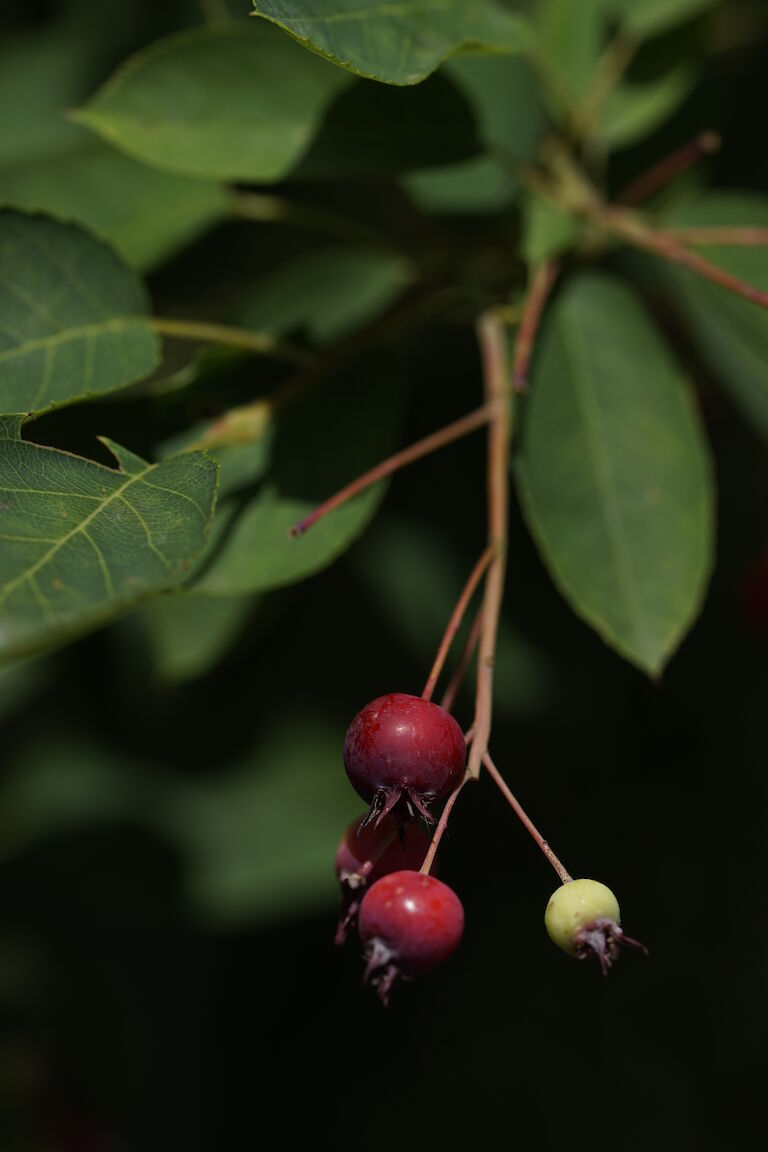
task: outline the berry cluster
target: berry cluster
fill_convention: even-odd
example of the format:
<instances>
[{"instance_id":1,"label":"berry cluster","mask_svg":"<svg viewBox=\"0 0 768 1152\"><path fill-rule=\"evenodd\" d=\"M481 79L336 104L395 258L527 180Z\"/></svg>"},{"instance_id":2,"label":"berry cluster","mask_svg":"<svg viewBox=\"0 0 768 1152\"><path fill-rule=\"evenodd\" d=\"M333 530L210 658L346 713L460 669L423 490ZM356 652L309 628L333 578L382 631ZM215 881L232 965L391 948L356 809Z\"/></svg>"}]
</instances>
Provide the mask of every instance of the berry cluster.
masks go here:
<instances>
[{"instance_id":1,"label":"berry cluster","mask_svg":"<svg viewBox=\"0 0 768 1152\"><path fill-rule=\"evenodd\" d=\"M344 762L351 783L370 807L366 815L346 829L336 853L336 873L342 890L342 909L335 941L341 945L356 926L366 959L364 981L374 984L385 1005L397 977L412 978L428 973L449 957L460 944L464 927L464 908L454 890L431 874L437 846L451 802L464 783L467 746L460 726L447 710L424 698L394 692L373 700L360 711L349 726L344 746ZM644 948L621 932L619 906L610 889L588 878L573 881L523 813L523 817L564 881L548 902L544 922L552 940L572 957L596 956L606 973L622 944ZM446 801L442 819L433 836L418 821L419 816L429 826L435 824L434 807ZM493 776L498 771L487 757Z\"/></svg>"}]
</instances>

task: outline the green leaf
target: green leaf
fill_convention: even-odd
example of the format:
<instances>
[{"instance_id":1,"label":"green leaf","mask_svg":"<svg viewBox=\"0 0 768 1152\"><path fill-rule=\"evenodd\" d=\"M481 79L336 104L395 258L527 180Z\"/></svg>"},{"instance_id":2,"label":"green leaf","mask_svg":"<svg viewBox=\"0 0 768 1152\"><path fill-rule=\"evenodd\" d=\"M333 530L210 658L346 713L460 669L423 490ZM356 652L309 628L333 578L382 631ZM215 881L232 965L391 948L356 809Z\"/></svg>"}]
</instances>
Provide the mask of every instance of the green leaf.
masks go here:
<instances>
[{"instance_id":1,"label":"green leaf","mask_svg":"<svg viewBox=\"0 0 768 1152\"><path fill-rule=\"evenodd\" d=\"M221 662L240 635L256 604L255 598L247 596L228 598L205 599L189 594L169 594L152 599L138 612L137 621L142 627L149 643L155 677L164 684L178 684L198 679L208 674Z\"/></svg>"},{"instance_id":2,"label":"green leaf","mask_svg":"<svg viewBox=\"0 0 768 1152\"><path fill-rule=\"evenodd\" d=\"M169 805L154 818L174 838L186 862L186 889L190 910L202 919L223 925L249 919L278 919L321 906L333 908L339 896L333 868L333 855L344 828L363 807L350 787L341 764L343 725L334 726L304 710L298 725L294 714L284 718L262 737L242 764L216 774L216 778L168 795Z\"/></svg>"},{"instance_id":3,"label":"green leaf","mask_svg":"<svg viewBox=\"0 0 768 1152\"><path fill-rule=\"evenodd\" d=\"M683 321L687 335L704 361L763 436L768 437L768 313L763 309L693 274L660 261L648 261L649 274L667 295ZM768 197L747 193L718 191L709 193L692 203L674 207L664 214L663 223L669 227L768 226ZM694 249L702 256L754 287L768 292L768 248L763 246L713 246Z\"/></svg>"},{"instance_id":4,"label":"green leaf","mask_svg":"<svg viewBox=\"0 0 768 1152\"><path fill-rule=\"evenodd\" d=\"M77 114L77 119L122 150L144 162L172 172L211 179L254 181L282 180L304 153L330 104L349 78L259 21L184 31L150 46L123 66Z\"/></svg>"},{"instance_id":5,"label":"green leaf","mask_svg":"<svg viewBox=\"0 0 768 1152\"><path fill-rule=\"evenodd\" d=\"M226 215L228 206L226 191L216 183L169 174L145 166L77 131L71 150L11 165L0 165L0 202L27 211L42 211L78 223L102 236L130 266L146 270L164 261Z\"/></svg>"},{"instance_id":6,"label":"green leaf","mask_svg":"<svg viewBox=\"0 0 768 1152\"><path fill-rule=\"evenodd\" d=\"M401 401L400 375L380 353L376 358L357 362L335 383L325 383L278 411L269 430L270 469L256 495L224 500L217 518L217 526L193 591L228 596L264 590L294 583L318 572L338 557L366 527L383 497L384 487L380 482L319 521L300 540L289 537L289 528L324 499L392 453L399 424Z\"/></svg>"},{"instance_id":7,"label":"green leaf","mask_svg":"<svg viewBox=\"0 0 768 1152\"><path fill-rule=\"evenodd\" d=\"M255 14L275 23L307 47L343 68L369 78L397 85L407 85L420 82L437 69L442 62L461 48L472 46L495 52L515 54L526 51L529 45L529 26L520 14L508 11L490 0L353 0L254 0Z\"/></svg>"},{"instance_id":8,"label":"green leaf","mask_svg":"<svg viewBox=\"0 0 768 1152\"><path fill-rule=\"evenodd\" d=\"M143 285L103 243L74 226L45 218L4 210L0 212L0 249L4 255L0 277L0 411L37 413L87 397L119 389L149 374L158 362L160 346L147 318L148 300Z\"/></svg>"},{"instance_id":9,"label":"green leaf","mask_svg":"<svg viewBox=\"0 0 768 1152\"><path fill-rule=\"evenodd\" d=\"M713 7L720 0L604 0L606 12L620 23L621 27L636 38L644 39L667 31L676 25L692 18Z\"/></svg>"},{"instance_id":10,"label":"green leaf","mask_svg":"<svg viewBox=\"0 0 768 1152\"><path fill-rule=\"evenodd\" d=\"M515 472L525 516L553 579L574 609L618 652L649 673L657 675L700 610L712 561L714 512L710 462L700 424L680 370L638 301L621 283L603 275L585 274L571 281L556 300L543 329L534 367Z\"/></svg>"},{"instance_id":11,"label":"green leaf","mask_svg":"<svg viewBox=\"0 0 768 1152\"><path fill-rule=\"evenodd\" d=\"M596 136L609 148L627 147L644 138L662 125L688 96L695 84L695 76L688 66L681 64L654 80L639 85L625 80L611 92L603 108L600 124Z\"/></svg>"},{"instance_id":12,"label":"green leaf","mask_svg":"<svg viewBox=\"0 0 768 1152\"><path fill-rule=\"evenodd\" d=\"M593 79L604 41L604 0L537 0L534 9L536 31L540 52L548 67L548 76L562 102L575 107L585 95Z\"/></svg>"},{"instance_id":13,"label":"green leaf","mask_svg":"<svg viewBox=\"0 0 768 1152\"><path fill-rule=\"evenodd\" d=\"M547 126L546 114L541 99L538 79L529 60L522 57L479 55L462 55L449 60L443 70L464 94L473 107L480 136L489 153L518 160L532 160L541 137Z\"/></svg>"},{"instance_id":14,"label":"green leaf","mask_svg":"<svg viewBox=\"0 0 768 1152\"><path fill-rule=\"evenodd\" d=\"M0 659L8 660L90 630L151 595L183 581L206 539L214 505L217 467L204 453L192 453L152 465L105 439L121 467L117 471L66 453L20 440L21 416L0 417Z\"/></svg>"},{"instance_id":15,"label":"green leaf","mask_svg":"<svg viewBox=\"0 0 768 1152\"><path fill-rule=\"evenodd\" d=\"M551 204L530 192L524 201L523 228L521 246L523 254L530 267L535 268L557 256L573 246L579 234L579 227L573 217L564 214Z\"/></svg>"},{"instance_id":16,"label":"green leaf","mask_svg":"<svg viewBox=\"0 0 768 1152\"><path fill-rule=\"evenodd\" d=\"M64 119L64 112L78 102L87 92L88 77L94 66L93 45L85 45L64 28L37 27L32 35L8 35L4 29L0 51L0 107L5 111L0 120L0 169L67 152L81 137L81 131Z\"/></svg>"},{"instance_id":17,"label":"green leaf","mask_svg":"<svg viewBox=\"0 0 768 1152\"><path fill-rule=\"evenodd\" d=\"M242 325L278 336L303 329L314 343L322 345L331 343L382 312L400 296L413 279L413 270L407 259L385 249L360 246L337 246L315 250L279 265L275 270L261 277L256 288L244 295L238 318Z\"/></svg>"}]
</instances>

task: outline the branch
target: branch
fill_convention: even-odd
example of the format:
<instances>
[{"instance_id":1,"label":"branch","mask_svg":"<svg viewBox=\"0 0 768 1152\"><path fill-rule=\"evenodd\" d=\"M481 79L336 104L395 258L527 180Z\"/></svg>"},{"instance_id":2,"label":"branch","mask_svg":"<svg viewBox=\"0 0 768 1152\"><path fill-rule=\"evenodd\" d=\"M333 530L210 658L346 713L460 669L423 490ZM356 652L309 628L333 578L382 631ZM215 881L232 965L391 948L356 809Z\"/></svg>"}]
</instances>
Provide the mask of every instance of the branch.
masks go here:
<instances>
[{"instance_id":1,"label":"branch","mask_svg":"<svg viewBox=\"0 0 768 1152\"><path fill-rule=\"evenodd\" d=\"M509 397L506 334L501 322L493 312L487 312L478 319L477 331L482 357L486 403L494 412L488 431L487 492L488 510L488 544L497 552L486 577L478 662L473 743L471 747L467 771L469 777L477 779L491 730L493 675L497 633L503 592L506 563L506 544L509 486Z\"/></svg>"},{"instance_id":2,"label":"branch","mask_svg":"<svg viewBox=\"0 0 768 1152\"><path fill-rule=\"evenodd\" d=\"M654 229L638 216L623 209L603 204L590 208L590 214L595 222L609 232L621 238L633 246L652 253L670 262L682 265L702 277L763 308L768 308L768 294L745 282L685 247L673 235Z\"/></svg>"},{"instance_id":3,"label":"branch","mask_svg":"<svg viewBox=\"0 0 768 1152\"><path fill-rule=\"evenodd\" d=\"M685 245L695 246L756 247L768 245L768 228L745 226L716 226L712 227L687 227L665 228L663 234Z\"/></svg>"},{"instance_id":4,"label":"branch","mask_svg":"<svg viewBox=\"0 0 768 1152\"><path fill-rule=\"evenodd\" d=\"M359 477L322 503L290 529L290 535L295 538L302 536L319 520L373 484L417 460L470 433L493 419L497 407L495 403L487 403L449 425L390 457Z\"/></svg>"},{"instance_id":5,"label":"branch","mask_svg":"<svg viewBox=\"0 0 768 1152\"><path fill-rule=\"evenodd\" d=\"M523 392L527 387L529 367L534 344L545 306L559 274L560 267L559 263L552 261L541 265L536 269L526 296L515 346L513 364L513 387L517 393Z\"/></svg>"},{"instance_id":6,"label":"branch","mask_svg":"<svg viewBox=\"0 0 768 1152\"><path fill-rule=\"evenodd\" d=\"M711 131L705 131L639 176L623 189L616 198L616 203L625 206L636 206L644 203L674 178L686 170L703 156L716 153L722 144L719 135Z\"/></svg>"}]
</instances>

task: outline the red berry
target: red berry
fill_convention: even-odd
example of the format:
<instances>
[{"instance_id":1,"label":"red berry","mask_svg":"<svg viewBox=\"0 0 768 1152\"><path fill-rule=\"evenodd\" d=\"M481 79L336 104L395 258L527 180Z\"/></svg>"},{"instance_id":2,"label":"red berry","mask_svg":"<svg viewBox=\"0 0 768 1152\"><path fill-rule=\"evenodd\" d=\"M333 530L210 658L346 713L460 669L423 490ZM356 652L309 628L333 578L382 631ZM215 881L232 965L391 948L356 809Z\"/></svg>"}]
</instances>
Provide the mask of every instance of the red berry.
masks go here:
<instances>
[{"instance_id":1,"label":"red berry","mask_svg":"<svg viewBox=\"0 0 768 1152\"><path fill-rule=\"evenodd\" d=\"M377 983L379 997L386 1005L392 985L398 976L415 977L429 972L449 957L459 945L463 934L464 914L461 902L452 889L432 876L413 871L399 871L385 876L372 885L363 897L359 914L359 934L365 948L367 962L365 980Z\"/></svg>"},{"instance_id":2,"label":"red berry","mask_svg":"<svg viewBox=\"0 0 768 1152\"><path fill-rule=\"evenodd\" d=\"M344 763L352 785L371 808L360 829L372 821L375 825L402 800L412 817L414 807L430 822L435 822L428 808L431 803L447 796L458 784L463 774L466 758L466 746L461 728L450 713L430 701L402 693L389 693L370 702L354 718L347 731L344 747Z\"/></svg>"},{"instance_id":3,"label":"red berry","mask_svg":"<svg viewBox=\"0 0 768 1152\"><path fill-rule=\"evenodd\" d=\"M335 867L342 891L342 911L336 934L336 944L344 943L349 929L356 921L362 896L367 886L388 873L404 869L419 869L430 846L430 835L415 823L399 831L395 820L390 814L375 827L370 825L358 833L360 819L349 825L340 842L336 854Z\"/></svg>"}]
</instances>

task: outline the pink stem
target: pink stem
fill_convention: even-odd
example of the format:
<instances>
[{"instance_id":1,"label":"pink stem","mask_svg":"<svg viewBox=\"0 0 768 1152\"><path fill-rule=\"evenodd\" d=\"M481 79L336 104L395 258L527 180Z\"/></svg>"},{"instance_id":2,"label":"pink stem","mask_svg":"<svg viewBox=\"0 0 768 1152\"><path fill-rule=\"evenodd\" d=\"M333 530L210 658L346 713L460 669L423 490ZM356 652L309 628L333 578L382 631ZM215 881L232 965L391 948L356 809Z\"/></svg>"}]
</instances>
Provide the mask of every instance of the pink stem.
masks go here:
<instances>
[{"instance_id":1,"label":"pink stem","mask_svg":"<svg viewBox=\"0 0 768 1152\"><path fill-rule=\"evenodd\" d=\"M460 626L470 600L483 575L496 553L496 549L489 545L477 561L463 589L450 618L422 694L424 700L430 701L455 635Z\"/></svg>"},{"instance_id":2,"label":"pink stem","mask_svg":"<svg viewBox=\"0 0 768 1152\"><path fill-rule=\"evenodd\" d=\"M461 653L455 670L441 701L441 707L447 711L451 711L468 664L478 644L482 625L482 607L477 612L470 631Z\"/></svg>"},{"instance_id":3,"label":"pink stem","mask_svg":"<svg viewBox=\"0 0 768 1152\"><path fill-rule=\"evenodd\" d=\"M560 265L556 262L549 262L539 266L535 272L525 299L521 321L515 345L513 364L513 388L519 393L526 390L531 357L536 337L545 306L558 276Z\"/></svg>"},{"instance_id":4,"label":"pink stem","mask_svg":"<svg viewBox=\"0 0 768 1152\"><path fill-rule=\"evenodd\" d=\"M705 131L639 176L623 189L616 198L616 203L626 206L636 206L644 203L658 191L697 161L701 156L715 153L720 149L721 139L715 132Z\"/></svg>"},{"instance_id":5,"label":"pink stem","mask_svg":"<svg viewBox=\"0 0 768 1152\"><path fill-rule=\"evenodd\" d=\"M487 751L483 754L482 761L496 784L528 831L556 871L563 884L569 883L573 879L551 848L548 843L541 835L511 791L496 767Z\"/></svg>"},{"instance_id":6,"label":"pink stem","mask_svg":"<svg viewBox=\"0 0 768 1152\"><path fill-rule=\"evenodd\" d=\"M415 461L468 434L487 423L493 418L497 407L493 404L487 403L467 415L390 457L359 477L320 505L291 528L289 533L293 537L300 537L319 520L373 484Z\"/></svg>"},{"instance_id":7,"label":"pink stem","mask_svg":"<svg viewBox=\"0 0 768 1152\"><path fill-rule=\"evenodd\" d=\"M498 317L490 311L479 318L478 336L482 354L484 382L487 402L494 407L495 415L489 426L487 473L488 541L496 553L486 577L482 610L482 621L478 655L474 727L475 736L470 753L467 771L472 778L478 778L482 755L486 751L491 729L492 715L493 670L506 567L506 536L509 490L509 420L508 375L505 331Z\"/></svg>"}]
</instances>

